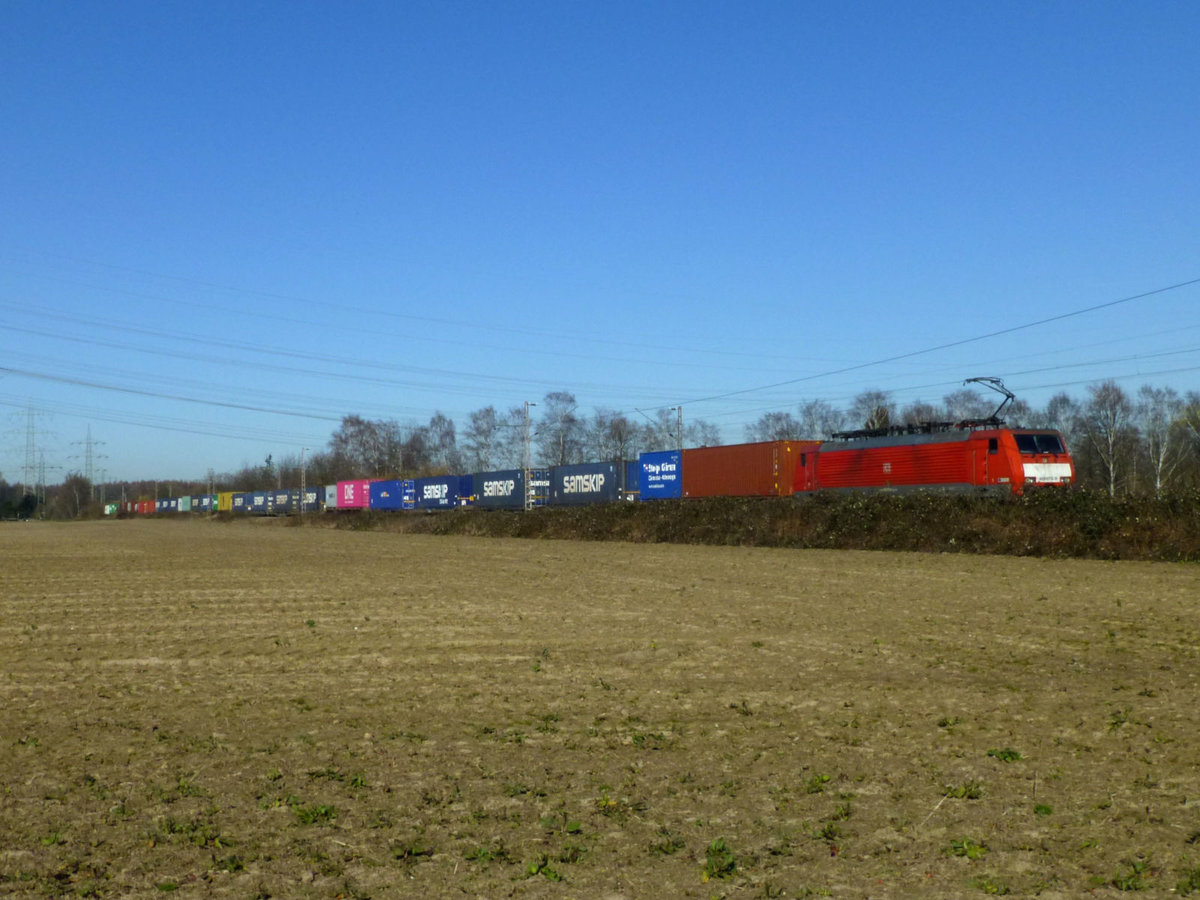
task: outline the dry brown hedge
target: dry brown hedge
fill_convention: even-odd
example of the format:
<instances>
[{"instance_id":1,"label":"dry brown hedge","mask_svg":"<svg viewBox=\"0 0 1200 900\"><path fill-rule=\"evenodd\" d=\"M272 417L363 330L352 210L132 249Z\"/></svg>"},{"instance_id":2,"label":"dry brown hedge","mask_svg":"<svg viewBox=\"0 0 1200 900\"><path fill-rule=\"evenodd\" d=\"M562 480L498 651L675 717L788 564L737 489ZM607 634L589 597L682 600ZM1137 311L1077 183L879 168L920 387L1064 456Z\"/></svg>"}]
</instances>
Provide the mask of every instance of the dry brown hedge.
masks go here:
<instances>
[{"instance_id":1,"label":"dry brown hedge","mask_svg":"<svg viewBox=\"0 0 1200 900\"><path fill-rule=\"evenodd\" d=\"M1088 491L1044 491L1018 499L930 494L820 494L807 498L712 498L535 510L528 513L471 509L434 513L347 513L308 518L338 527L458 535L773 547L961 552L1029 556L1140 560L1197 561L1200 557L1200 495L1192 494L1165 498L1112 498Z\"/></svg>"}]
</instances>

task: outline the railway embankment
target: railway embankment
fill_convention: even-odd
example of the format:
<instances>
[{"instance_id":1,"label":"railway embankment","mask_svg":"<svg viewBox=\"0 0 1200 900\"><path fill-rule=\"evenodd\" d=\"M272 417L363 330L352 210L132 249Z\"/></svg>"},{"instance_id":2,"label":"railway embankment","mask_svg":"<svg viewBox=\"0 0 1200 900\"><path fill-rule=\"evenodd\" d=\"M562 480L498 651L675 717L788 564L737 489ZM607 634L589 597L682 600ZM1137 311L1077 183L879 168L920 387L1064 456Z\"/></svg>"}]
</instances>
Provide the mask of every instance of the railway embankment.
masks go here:
<instances>
[{"instance_id":1,"label":"railway embankment","mask_svg":"<svg viewBox=\"0 0 1200 900\"><path fill-rule=\"evenodd\" d=\"M718 498L631 503L513 512L466 509L430 514L351 513L307 518L334 527L436 534L796 548L880 550L1128 560L1200 561L1200 492L1166 498L1113 498L1090 491L1038 491L1016 499L922 493L900 494L876 493L817 494L806 498Z\"/></svg>"}]
</instances>

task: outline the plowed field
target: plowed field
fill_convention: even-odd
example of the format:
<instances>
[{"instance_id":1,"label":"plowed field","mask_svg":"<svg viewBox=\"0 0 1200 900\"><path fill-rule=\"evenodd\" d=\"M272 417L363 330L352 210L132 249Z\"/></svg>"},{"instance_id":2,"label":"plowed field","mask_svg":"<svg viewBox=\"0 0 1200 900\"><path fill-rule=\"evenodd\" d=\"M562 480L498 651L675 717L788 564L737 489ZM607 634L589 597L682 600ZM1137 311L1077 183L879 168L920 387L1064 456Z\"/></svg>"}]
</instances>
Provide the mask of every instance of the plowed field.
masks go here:
<instances>
[{"instance_id":1,"label":"plowed field","mask_svg":"<svg viewBox=\"0 0 1200 900\"><path fill-rule=\"evenodd\" d=\"M277 523L112 522L0 525L0 893L24 896L705 898L1026 895L1200 888L1200 569L1191 565L440 537L279 527Z\"/></svg>"}]
</instances>

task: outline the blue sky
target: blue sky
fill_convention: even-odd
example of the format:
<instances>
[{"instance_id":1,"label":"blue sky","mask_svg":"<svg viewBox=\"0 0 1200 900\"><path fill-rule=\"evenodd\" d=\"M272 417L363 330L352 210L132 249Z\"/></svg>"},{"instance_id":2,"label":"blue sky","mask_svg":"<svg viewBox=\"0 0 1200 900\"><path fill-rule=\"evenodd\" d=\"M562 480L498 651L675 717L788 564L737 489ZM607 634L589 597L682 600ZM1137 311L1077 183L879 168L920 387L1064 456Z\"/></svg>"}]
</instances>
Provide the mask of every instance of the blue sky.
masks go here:
<instances>
[{"instance_id":1,"label":"blue sky","mask_svg":"<svg viewBox=\"0 0 1200 900\"><path fill-rule=\"evenodd\" d=\"M818 397L843 406L864 389L890 389L898 403L938 399L974 375L1000 376L1031 405L1111 376L1132 392L1143 383L1200 390L1200 283L930 353L914 354L1200 278L1200 8L1193 3L199 3L121 2L81 4L11 0L0 8L7 43L0 61L0 367L0 475L20 480L30 407L48 464L78 470L89 426L108 478L194 478L324 446L342 414L425 422L437 410L460 422L483 405L504 409L559 389L573 391L584 410L675 407L718 424L731 443L755 417Z\"/></svg>"}]
</instances>

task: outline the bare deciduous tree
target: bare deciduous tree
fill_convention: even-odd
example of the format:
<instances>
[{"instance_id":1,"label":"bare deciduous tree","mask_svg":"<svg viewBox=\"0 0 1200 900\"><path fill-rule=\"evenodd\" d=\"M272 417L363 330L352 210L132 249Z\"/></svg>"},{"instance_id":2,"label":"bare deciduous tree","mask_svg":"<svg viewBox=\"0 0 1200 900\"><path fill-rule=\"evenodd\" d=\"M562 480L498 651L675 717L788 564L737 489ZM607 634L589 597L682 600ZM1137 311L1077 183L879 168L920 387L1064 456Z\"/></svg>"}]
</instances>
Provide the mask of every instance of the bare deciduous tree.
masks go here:
<instances>
[{"instance_id":1,"label":"bare deciduous tree","mask_svg":"<svg viewBox=\"0 0 1200 900\"><path fill-rule=\"evenodd\" d=\"M862 423L858 427L869 429L885 428L892 424L897 418L895 405L888 392L872 388L857 395L852 402L849 414L852 423Z\"/></svg>"},{"instance_id":2,"label":"bare deciduous tree","mask_svg":"<svg viewBox=\"0 0 1200 900\"><path fill-rule=\"evenodd\" d=\"M1096 454L1107 477L1107 490L1110 496L1115 496L1119 480L1132 443L1131 422L1133 407L1126 394L1114 381L1110 380L1088 387L1089 399L1081 411L1080 426L1091 448Z\"/></svg>"},{"instance_id":3,"label":"bare deciduous tree","mask_svg":"<svg viewBox=\"0 0 1200 900\"><path fill-rule=\"evenodd\" d=\"M826 401L820 399L816 399L799 404L799 418L801 425L801 436L805 439L819 439L826 438L833 433L844 429L847 417L843 411L834 407Z\"/></svg>"},{"instance_id":4,"label":"bare deciduous tree","mask_svg":"<svg viewBox=\"0 0 1200 900\"><path fill-rule=\"evenodd\" d=\"M790 413L781 411L765 413L753 423L745 427L745 435L747 440L752 442L761 441L773 441L798 440L802 437L803 427L798 419Z\"/></svg>"},{"instance_id":5,"label":"bare deciduous tree","mask_svg":"<svg viewBox=\"0 0 1200 900\"><path fill-rule=\"evenodd\" d=\"M546 394L542 401L538 425L537 442L542 463L549 466L562 465L581 462L584 439L583 421L578 414L578 407L575 395L567 391L557 391Z\"/></svg>"},{"instance_id":6,"label":"bare deciduous tree","mask_svg":"<svg viewBox=\"0 0 1200 900\"><path fill-rule=\"evenodd\" d=\"M1135 418L1148 459L1155 496L1161 497L1165 488L1184 458L1183 450L1185 446L1184 401L1177 392L1170 388L1156 388L1144 384L1139 391L1137 404L1135 408Z\"/></svg>"}]
</instances>

